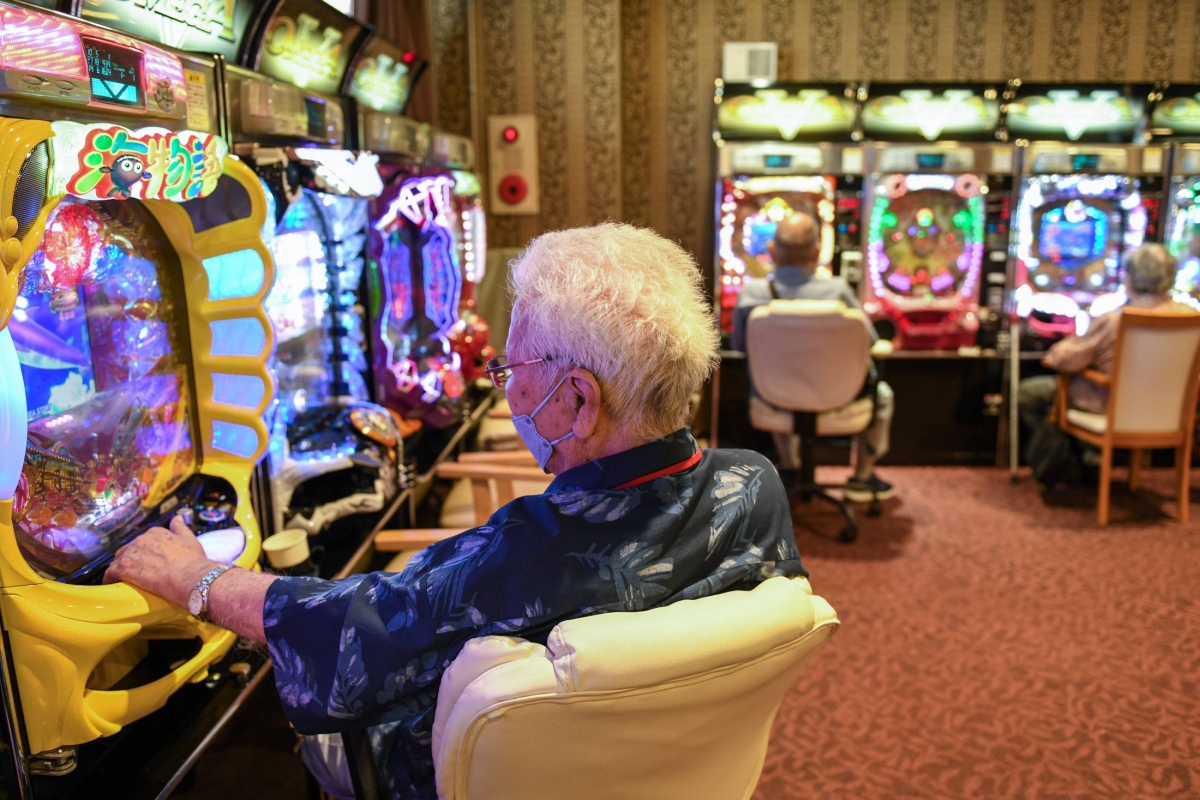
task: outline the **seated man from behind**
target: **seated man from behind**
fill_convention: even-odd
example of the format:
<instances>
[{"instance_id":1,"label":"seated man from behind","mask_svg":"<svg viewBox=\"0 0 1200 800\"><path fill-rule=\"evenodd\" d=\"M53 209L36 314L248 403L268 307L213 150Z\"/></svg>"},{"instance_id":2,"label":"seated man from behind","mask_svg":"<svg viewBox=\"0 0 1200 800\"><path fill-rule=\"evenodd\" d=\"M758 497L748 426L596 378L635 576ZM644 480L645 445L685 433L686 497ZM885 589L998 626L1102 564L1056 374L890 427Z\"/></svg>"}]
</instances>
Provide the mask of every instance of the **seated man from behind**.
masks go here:
<instances>
[{"instance_id":1,"label":"seated man from behind","mask_svg":"<svg viewBox=\"0 0 1200 800\"><path fill-rule=\"evenodd\" d=\"M1092 319L1087 330L1082 336L1072 335L1052 345L1042 360L1043 364L1058 372L1076 376L1071 383L1069 393L1069 406L1091 413L1105 414L1109 390L1090 381L1079 374L1090 368L1109 375L1112 369L1121 310L1117 309ZM1124 256L1124 284L1128 298L1127 307L1152 310L1163 313L1195 313L1189 306L1175 301L1169 296L1176 282L1177 262L1164 247L1158 244L1147 244ZM1055 402L1057 378L1051 374L1022 379L1018 389L1018 408L1022 422L1030 430L1036 429L1038 423L1046 418Z\"/></svg>"},{"instance_id":2,"label":"seated man from behind","mask_svg":"<svg viewBox=\"0 0 1200 800\"><path fill-rule=\"evenodd\" d=\"M861 309L861 304L851 286L841 277L817 278L815 272L820 247L819 224L812 216L796 213L779 222L773 240L767 245L776 267L775 275L768 281L756 281L745 286L740 294L735 312L731 347L744 352L747 321L753 309L774 299L839 300L849 308ZM894 488L874 474L875 463L888 452L893 408L893 393L889 385L881 381L877 387L875 417L871 427L854 437L854 474L845 492L846 500L859 503L871 502L875 498L885 500L894 496ZM796 470L799 464L797 435L773 434L782 470ZM864 317L873 342L878 340L878 335L869 318Z\"/></svg>"},{"instance_id":3,"label":"seated man from behind","mask_svg":"<svg viewBox=\"0 0 1200 800\"><path fill-rule=\"evenodd\" d=\"M806 576L795 542L786 490L769 462L754 451L699 450L687 427L689 399L712 372L719 339L695 263L680 247L644 229L607 224L540 235L512 269L515 299L506 357L494 359L489 372L505 391L518 431L543 468L557 476L544 494L518 498L497 511L486 524L417 552L402 572L360 575L338 581L280 577L233 569L211 581L205 615L218 624L269 647L282 706L297 732L311 734L373 727L370 737L391 798L435 799L431 736L440 677L469 639L490 634L516 635L544 644L553 626L565 620L610 611L636 611L759 584L772 576ZM178 518L169 530L153 529L119 551L105 579L126 581L183 606L200 581L217 569Z\"/></svg>"}]
</instances>

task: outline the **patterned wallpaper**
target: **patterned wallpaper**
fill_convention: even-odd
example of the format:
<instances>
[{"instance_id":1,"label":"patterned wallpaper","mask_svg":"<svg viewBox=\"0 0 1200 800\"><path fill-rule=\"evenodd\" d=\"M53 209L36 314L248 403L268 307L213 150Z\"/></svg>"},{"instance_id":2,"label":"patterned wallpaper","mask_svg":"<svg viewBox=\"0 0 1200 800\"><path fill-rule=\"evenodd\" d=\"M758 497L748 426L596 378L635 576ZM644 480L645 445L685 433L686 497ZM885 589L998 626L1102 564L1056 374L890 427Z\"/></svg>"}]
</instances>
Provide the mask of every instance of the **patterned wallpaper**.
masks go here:
<instances>
[{"instance_id":1,"label":"patterned wallpaper","mask_svg":"<svg viewBox=\"0 0 1200 800\"><path fill-rule=\"evenodd\" d=\"M799 80L881 79L922 81L1021 78L1050 81L1200 81L1200 0L431 0L439 123L452 131L470 133L473 101L481 125L491 113L535 113L539 119L542 213L535 217L491 217L489 239L499 247L517 247L544 230L614 219L649 225L706 259L710 251L712 79L719 73L722 43L729 40L778 42L780 78ZM473 22L478 91L470 92L468 22Z\"/></svg>"}]
</instances>

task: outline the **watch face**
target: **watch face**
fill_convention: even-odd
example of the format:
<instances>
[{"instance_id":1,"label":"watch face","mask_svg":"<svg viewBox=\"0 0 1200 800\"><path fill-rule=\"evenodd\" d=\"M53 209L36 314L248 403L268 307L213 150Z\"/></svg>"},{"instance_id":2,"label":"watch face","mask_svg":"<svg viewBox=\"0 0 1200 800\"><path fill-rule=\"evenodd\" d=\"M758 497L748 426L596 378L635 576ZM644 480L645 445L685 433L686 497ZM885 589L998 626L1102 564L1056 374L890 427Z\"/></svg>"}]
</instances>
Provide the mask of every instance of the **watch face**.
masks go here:
<instances>
[{"instance_id":1,"label":"watch face","mask_svg":"<svg viewBox=\"0 0 1200 800\"><path fill-rule=\"evenodd\" d=\"M203 600L202 593L197 589L193 589L189 595L188 602L188 612L194 616L198 617L203 610Z\"/></svg>"}]
</instances>

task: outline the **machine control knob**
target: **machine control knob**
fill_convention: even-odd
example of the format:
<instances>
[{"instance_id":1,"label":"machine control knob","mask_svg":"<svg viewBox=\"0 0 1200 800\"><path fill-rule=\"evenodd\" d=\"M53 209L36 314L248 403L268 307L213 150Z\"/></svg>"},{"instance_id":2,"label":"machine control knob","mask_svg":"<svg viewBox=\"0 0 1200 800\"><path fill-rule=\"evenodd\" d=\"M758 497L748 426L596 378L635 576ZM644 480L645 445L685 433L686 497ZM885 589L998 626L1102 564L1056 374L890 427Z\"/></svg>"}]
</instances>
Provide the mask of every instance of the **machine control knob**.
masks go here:
<instances>
[{"instance_id":1,"label":"machine control knob","mask_svg":"<svg viewBox=\"0 0 1200 800\"><path fill-rule=\"evenodd\" d=\"M228 515L222 508L206 508L199 511L198 517L204 522L210 525L216 525L228 519Z\"/></svg>"},{"instance_id":2,"label":"machine control knob","mask_svg":"<svg viewBox=\"0 0 1200 800\"><path fill-rule=\"evenodd\" d=\"M39 86L46 82L43 78L33 75L24 75L22 78L23 82L31 86Z\"/></svg>"}]
</instances>

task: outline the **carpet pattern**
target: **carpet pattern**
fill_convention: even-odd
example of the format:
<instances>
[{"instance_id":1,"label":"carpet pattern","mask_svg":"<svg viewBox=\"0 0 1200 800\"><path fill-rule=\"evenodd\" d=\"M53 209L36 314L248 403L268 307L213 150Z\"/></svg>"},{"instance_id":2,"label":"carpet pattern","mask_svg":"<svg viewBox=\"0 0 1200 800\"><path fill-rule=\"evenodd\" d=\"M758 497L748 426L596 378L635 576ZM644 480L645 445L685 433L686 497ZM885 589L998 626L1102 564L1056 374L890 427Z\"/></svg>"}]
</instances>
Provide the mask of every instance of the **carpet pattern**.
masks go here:
<instances>
[{"instance_id":1,"label":"carpet pattern","mask_svg":"<svg viewBox=\"0 0 1200 800\"><path fill-rule=\"evenodd\" d=\"M1171 470L1151 470L1137 494L1114 482L1112 523L1106 528L1096 526L1094 488L1040 497L1028 475L1016 486L1001 469L911 467L885 470L899 493L878 519L860 518L860 541L846 546L796 525L797 539L815 591L836 607L844 626L801 675L780 708L755 800L801 798L1200 797L1200 522L1185 526L1175 521ZM833 535L837 518L818 505L796 504L796 522ZM1200 473L1192 473L1192 516L1200 516ZM834 469L823 480L845 477Z\"/></svg>"}]
</instances>

